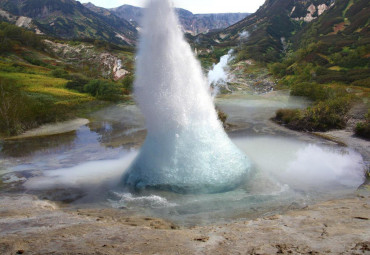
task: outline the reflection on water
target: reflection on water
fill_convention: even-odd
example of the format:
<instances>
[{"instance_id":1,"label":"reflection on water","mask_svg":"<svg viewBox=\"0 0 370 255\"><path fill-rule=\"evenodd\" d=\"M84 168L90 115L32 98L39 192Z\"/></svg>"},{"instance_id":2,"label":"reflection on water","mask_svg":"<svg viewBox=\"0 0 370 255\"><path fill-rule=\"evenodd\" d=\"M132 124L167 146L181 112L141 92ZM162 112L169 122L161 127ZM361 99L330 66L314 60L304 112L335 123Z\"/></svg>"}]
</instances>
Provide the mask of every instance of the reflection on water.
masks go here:
<instances>
[{"instance_id":1,"label":"reflection on water","mask_svg":"<svg viewBox=\"0 0 370 255\"><path fill-rule=\"evenodd\" d=\"M1 151L2 157L17 157L32 156L38 153L49 151L57 154L59 150L67 150L71 149L76 138L76 132L74 131L60 135L58 135L43 137L33 137L21 139L13 140L7 140L2 142Z\"/></svg>"},{"instance_id":2,"label":"reflection on water","mask_svg":"<svg viewBox=\"0 0 370 255\"><path fill-rule=\"evenodd\" d=\"M159 192L147 191L140 194L132 194L116 187L121 175L132 161L145 137L144 119L135 105L120 105L109 107L91 114L90 123L73 132L52 136L3 141L0 145L0 177L4 183L2 191L17 192L25 190L44 198L68 202L72 206L109 206L160 217L164 217L180 223L189 225L214 222L233 219L249 218L272 214L289 209L302 207L318 199L337 197L353 191L361 178L361 157L352 151L344 149L324 140L304 134L288 131L268 121L278 108L298 108L306 106L307 102L280 92L276 92L263 95L229 95L220 97L216 103L228 116L227 120L232 126L231 136L236 144L254 161L255 173L246 184L236 190L220 194L190 195L180 195L168 192ZM323 186L330 184L326 190L309 187L304 190L299 182L300 175L307 179L318 177L325 181ZM305 175L311 167L315 168L317 173L328 171L326 175ZM287 175L279 174L285 171L292 171ZM342 183L341 180L353 181L350 183Z\"/></svg>"}]
</instances>

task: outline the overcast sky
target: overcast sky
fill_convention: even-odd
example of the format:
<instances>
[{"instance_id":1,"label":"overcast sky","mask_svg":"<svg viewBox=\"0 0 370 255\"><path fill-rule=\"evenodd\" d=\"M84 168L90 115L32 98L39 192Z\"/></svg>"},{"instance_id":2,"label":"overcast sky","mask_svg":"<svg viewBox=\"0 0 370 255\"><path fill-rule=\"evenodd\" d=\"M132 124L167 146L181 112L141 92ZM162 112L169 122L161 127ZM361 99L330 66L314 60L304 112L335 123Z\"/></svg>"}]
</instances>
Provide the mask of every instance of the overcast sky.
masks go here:
<instances>
[{"instance_id":1,"label":"overcast sky","mask_svg":"<svg viewBox=\"0 0 370 255\"><path fill-rule=\"evenodd\" d=\"M173 0L176 7L184 8L194 13L215 13L238 12L244 12L253 13L263 4L265 0ZM147 0L78 0L82 3L92 2L94 4L98 6L108 8L112 8L120 6L124 4L128 4L136 6L144 6L146 1Z\"/></svg>"}]
</instances>

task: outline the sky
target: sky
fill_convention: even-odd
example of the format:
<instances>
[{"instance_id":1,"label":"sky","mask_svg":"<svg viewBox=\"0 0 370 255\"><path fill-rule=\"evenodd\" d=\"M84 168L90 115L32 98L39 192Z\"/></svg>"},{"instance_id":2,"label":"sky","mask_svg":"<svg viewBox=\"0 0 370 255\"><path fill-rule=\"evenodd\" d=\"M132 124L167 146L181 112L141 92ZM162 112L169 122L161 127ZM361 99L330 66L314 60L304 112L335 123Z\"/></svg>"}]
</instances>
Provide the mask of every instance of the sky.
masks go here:
<instances>
[{"instance_id":1,"label":"sky","mask_svg":"<svg viewBox=\"0 0 370 255\"><path fill-rule=\"evenodd\" d=\"M202 0L172 0L176 7L183 8L192 12L196 14L199 13L215 13L238 12L242 12L253 13L263 4L265 0ZM126 4L137 6L141 6L141 7L145 5L146 0L78 0L82 3L92 2L94 5L107 8L112 8L120 6Z\"/></svg>"}]
</instances>

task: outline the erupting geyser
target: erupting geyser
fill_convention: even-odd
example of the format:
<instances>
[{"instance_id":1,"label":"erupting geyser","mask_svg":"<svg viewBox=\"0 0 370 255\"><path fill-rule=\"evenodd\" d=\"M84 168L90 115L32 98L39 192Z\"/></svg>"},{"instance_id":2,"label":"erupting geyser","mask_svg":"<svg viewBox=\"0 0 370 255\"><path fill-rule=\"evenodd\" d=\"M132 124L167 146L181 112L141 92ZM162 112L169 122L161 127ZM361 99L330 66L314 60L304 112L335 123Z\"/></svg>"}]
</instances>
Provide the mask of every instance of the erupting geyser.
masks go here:
<instances>
[{"instance_id":1,"label":"erupting geyser","mask_svg":"<svg viewBox=\"0 0 370 255\"><path fill-rule=\"evenodd\" d=\"M200 64L195 58L191 49L184 39L176 16L169 0L150 0L144 14L137 62L135 88L135 97L146 119L148 134L139 154L123 178L124 185L137 189L150 188L170 190L183 193L192 192L220 192L233 189L245 181L251 166L247 158L230 140L224 131L216 113L207 82L202 72Z\"/></svg>"}]
</instances>

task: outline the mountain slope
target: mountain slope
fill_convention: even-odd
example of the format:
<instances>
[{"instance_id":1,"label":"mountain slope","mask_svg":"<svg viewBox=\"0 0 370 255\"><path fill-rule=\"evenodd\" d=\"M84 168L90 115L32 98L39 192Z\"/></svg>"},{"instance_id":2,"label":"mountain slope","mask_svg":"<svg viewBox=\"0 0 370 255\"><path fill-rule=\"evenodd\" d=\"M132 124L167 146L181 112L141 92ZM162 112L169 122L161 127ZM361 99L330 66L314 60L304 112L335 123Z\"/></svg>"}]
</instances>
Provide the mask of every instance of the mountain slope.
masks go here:
<instances>
[{"instance_id":1,"label":"mountain slope","mask_svg":"<svg viewBox=\"0 0 370 255\"><path fill-rule=\"evenodd\" d=\"M327 10L333 6L333 0L267 0L260 8L257 12L249 16L237 23L220 32L211 34L205 37L200 37L198 41L207 41L213 44L222 44L237 45L242 44L249 56L239 56L242 58L250 57L263 62L272 62L278 60L286 47L286 43L292 36L309 22L315 20Z\"/></svg>"},{"instance_id":2,"label":"mountain slope","mask_svg":"<svg viewBox=\"0 0 370 255\"><path fill-rule=\"evenodd\" d=\"M14 135L41 124L53 122L75 117L85 111L89 111L100 104L97 100L112 101L127 100L126 96L131 92L132 84L132 77L134 66L134 53L132 47L113 45L109 48L101 47L96 43L91 43L78 41L56 40L51 38L45 39L30 31L5 22L0 22L0 136Z\"/></svg>"},{"instance_id":3,"label":"mountain slope","mask_svg":"<svg viewBox=\"0 0 370 255\"><path fill-rule=\"evenodd\" d=\"M299 77L303 72L303 67L309 65L313 76L308 78L312 81L323 83L337 82L357 86L370 87L370 3L366 0L337 0L335 6L324 14L317 20L307 25L292 38L292 49L294 53L287 57L280 68L281 74L285 75L294 74Z\"/></svg>"},{"instance_id":4,"label":"mountain slope","mask_svg":"<svg viewBox=\"0 0 370 255\"><path fill-rule=\"evenodd\" d=\"M0 0L0 8L16 16L24 16L32 19L32 23L43 33L48 35L65 38L87 38L104 40L115 43L134 44L137 36L137 31L130 23L113 15L103 15L93 12L75 0Z\"/></svg>"},{"instance_id":5,"label":"mountain slope","mask_svg":"<svg viewBox=\"0 0 370 255\"><path fill-rule=\"evenodd\" d=\"M184 9L177 8L176 10L178 14L180 22L183 28L183 31L194 35L201 33L205 33L213 30L222 29L227 27L239 21L244 18L249 14L245 13L233 13L211 14L194 14ZM110 10L112 12L122 18L129 20L134 26L138 26L142 13L143 9L142 8L129 5L124 5Z\"/></svg>"},{"instance_id":6,"label":"mountain slope","mask_svg":"<svg viewBox=\"0 0 370 255\"><path fill-rule=\"evenodd\" d=\"M314 131L325 131L331 129L341 129L346 127L347 131L355 129L357 135L369 138L370 130L370 95L370 4L368 0L336 0L335 5L316 20L306 25L291 38L290 52L279 62L269 65L271 71L275 77L280 78L279 85L289 87L292 95L307 97L315 103L305 110L279 111L276 115L276 121L283 124L292 129Z\"/></svg>"}]
</instances>

